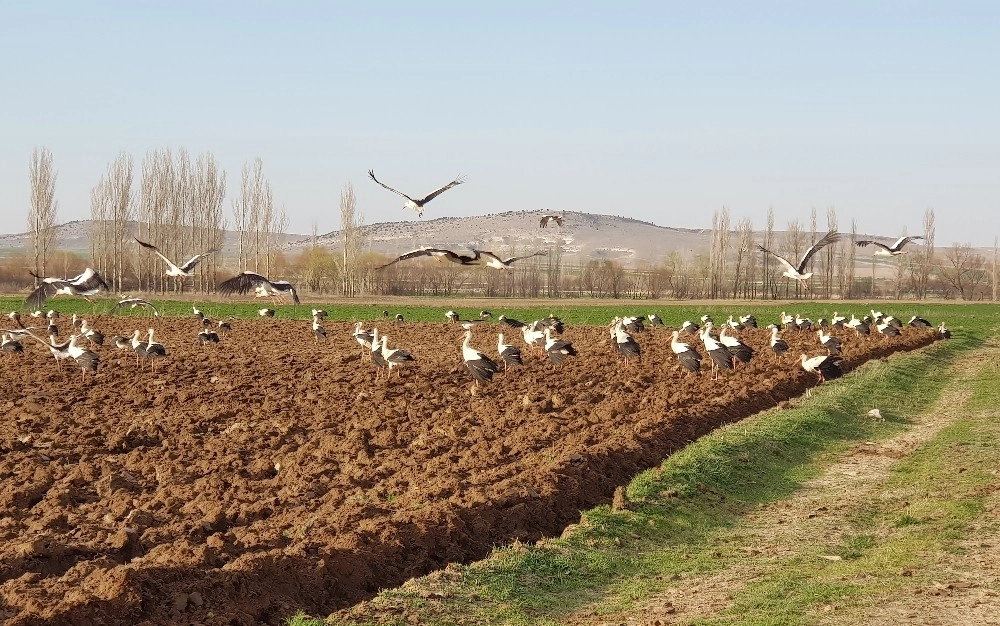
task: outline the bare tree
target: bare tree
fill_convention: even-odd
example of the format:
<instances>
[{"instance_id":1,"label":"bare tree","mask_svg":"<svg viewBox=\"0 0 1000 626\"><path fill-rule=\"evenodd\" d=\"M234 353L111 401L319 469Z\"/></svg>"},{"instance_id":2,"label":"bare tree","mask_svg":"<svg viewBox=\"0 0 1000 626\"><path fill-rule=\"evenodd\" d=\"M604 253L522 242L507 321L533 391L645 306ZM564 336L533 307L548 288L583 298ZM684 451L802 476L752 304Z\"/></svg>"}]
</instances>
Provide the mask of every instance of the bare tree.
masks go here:
<instances>
[{"instance_id":1,"label":"bare tree","mask_svg":"<svg viewBox=\"0 0 1000 626\"><path fill-rule=\"evenodd\" d=\"M753 231L752 221L748 218L744 218L737 224L737 232L739 236L739 242L736 254L732 297L736 298L739 294L741 283L743 287L743 297L754 297L754 274Z\"/></svg>"},{"instance_id":2,"label":"bare tree","mask_svg":"<svg viewBox=\"0 0 1000 626\"><path fill-rule=\"evenodd\" d=\"M944 252L944 261L940 268L941 277L946 285L954 289L963 300L968 300L973 298L977 286L985 281L986 275L982 255L976 253L969 243L960 244L956 242Z\"/></svg>"},{"instance_id":3,"label":"bare tree","mask_svg":"<svg viewBox=\"0 0 1000 626\"><path fill-rule=\"evenodd\" d=\"M799 221L796 218L788 223L783 246L785 258L792 260L792 263L797 263L805 249L807 240L806 235L803 231ZM801 281L795 281L795 295L797 299L800 295ZM785 280L785 297L788 297L789 280Z\"/></svg>"},{"instance_id":4,"label":"bare tree","mask_svg":"<svg viewBox=\"0 0 1000 626\"><path fill-rule=\"evenodd\" d=\"M762 253L762 262L763 290L765 297L777 298L776 281L771 275L770 267L771 263L769 254ZM774 214L773 207L769 207L767 212L766 223L763 239L762 246L770 250L774 250Z\"/></svg>"},{"instance_id":5,"label":"bare tree","mask_svg":"<svg viewBox=\"0 0 1000 626\"><path fill-rule=\"evenodd\" d=\"M723 207L721 212L717 211L713 212L712 225L712 244L710 252L710 297L714 299L720 297L724 290L723 284L725 277L726 259L728 251L730 233L729 229L730 223L730 215L727 207Z\"/></svg>"},{"instance_id":6,"label":"bare tree","mask_svg":"<svg viewBox=\"0 0 1000 626\"><path fill-rule=\"evenodd\" d=\"M924 237L923 246L923 250L919 260L919 276L917 289L918 291L917 298L926 299L929 286L929 280L934 261L934 244L936 232L935 221L935 214L934 209L929 208L925 210L923 221Z\"/></svg>"},{"instance_id":7,"label":"bare tree","mask_svg":"<svg viewBox=\"0 0 1000 626\"><path fill-rule=\"evenodd\" d=\"M342 283L343 295L350 297L355 296L357 291L358 263L362 247L361 230L363 223L363 215L357 211L356 199L352 183L348 182L342 191L340 201L341 223L341 232L343 236L343 248Z\"/></svg>"},{"instance_id":8,"label":"bare tree","mask_svg":"<svg viewBox=\"0 0 1000 626\"><path fill-rule=\"evenodd\" d=\"M836 257L839 246L839 242L832 245L828 245L824 250L824 262L823 266L826 285L826 298L831 299L833 295L834 273L836 266ZM827 232L838 230L838 222L836 210L832 205L827 210ZM841 295L843 298L843 293L841 290Z\"/></svg>"},{"instance_id":9,"label":"bare tree","mask_svg":"<svg viewBox=\"0 0 1000 626\"><path fill-rule=\"evenodd\" d=\"M55 245L55 224L57 209L57 203L54 198L57 174L54 170L52 154L47 148L34 148L29 165L29 177L31 189L31 204L28 215L28 232L33 259L34 273L40 276L46 276L46 263Z\"/></svg>"}]
</instances>

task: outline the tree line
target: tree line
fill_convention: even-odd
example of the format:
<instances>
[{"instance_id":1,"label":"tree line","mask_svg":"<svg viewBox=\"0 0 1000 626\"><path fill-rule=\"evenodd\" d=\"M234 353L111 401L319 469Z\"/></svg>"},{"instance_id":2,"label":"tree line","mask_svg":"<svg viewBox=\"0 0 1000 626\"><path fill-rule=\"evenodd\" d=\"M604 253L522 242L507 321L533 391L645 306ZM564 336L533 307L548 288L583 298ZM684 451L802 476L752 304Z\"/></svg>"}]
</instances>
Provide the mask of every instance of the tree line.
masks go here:
<instances>
[{"instance_id":1,"label":"tree line","mask_svg":"<svg viewBox=\"0 0 1000 626\"><path fill-rule=\"evenodd\" d=\"M244 163L239 192L230 200L230 221L226 214L227 176L210 152L193 158L187 151L163 149L146 153L137 175L131 155L121 153L91 190L90 259L84 262L99 271L117 292L165 293L186 290L211 293L219 279L245 269L305 285L303 292L351 297L359 295L475 295L509 297L673 298L677 299L916 298L997 299L997 244L989 260L965 242L935 252L935 210L925 210L921 246L910 246L908 254L880 258L857 246L857 225L854 219L841 241L822 250L812 258L810 291L783 277L776 260L756 250L757 244L795 260L826 231L840 229L835 209L827 208L822 231L816 209L812 209L807 226L794 219L776 231L773 210L769 209L762 232L756 231L750 219L741 219L733 228L728 207L712 215L711 243L707 253L686 256L667 250L658 263L627 267L615 260L599 258L566 264L563 240L550 242L546 256L519 261L510 273L431 262L409 262L378 270L389 259L365 250L364 220L349 182L340 193L340 245L335 251L319 244L314 224L312 244L295 254L282 253L280 237L289 225L284 208L277 208L260 158ZM55 229L58 205L55 198L57 175L50 150L37 147L29 160L28 265L40 277L56 271ZM161 259L140 250L133 237L155 244L164 255L180 264L195 253L218 250L197 266L194 278L183 282L166 278ZM9 260L0 267L0 283L23 287L25 280ZM231 228L236 238L234 259L224 258L224 234ZM62 274L67 274L69 256L62 252Z\"/></svg>"}]
</instances>

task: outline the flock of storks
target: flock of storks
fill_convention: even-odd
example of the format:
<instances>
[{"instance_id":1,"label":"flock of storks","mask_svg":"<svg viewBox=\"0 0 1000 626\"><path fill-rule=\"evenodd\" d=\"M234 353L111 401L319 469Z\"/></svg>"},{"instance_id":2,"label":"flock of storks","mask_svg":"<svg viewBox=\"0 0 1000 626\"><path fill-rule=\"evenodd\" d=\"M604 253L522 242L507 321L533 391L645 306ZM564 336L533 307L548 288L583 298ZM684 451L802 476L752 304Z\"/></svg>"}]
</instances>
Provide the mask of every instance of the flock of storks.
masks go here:
<instances>
[{"instance_id":1,"label":"flock of storks","mask_svg":"<svg viewBox=\"0 0 1000 626\"><path fill-rule=\"evenodd\" d=\"M732 317L715 334L712 320L705 315L700 326L687 322L672 334L671 347L684 370L700 371L702 357L698 350L679 339L683 332L699 338L710 360L713 377L753 358L753 350L730 333L746 326L757 326L753 315L734 321ZM45 345L59 362L72 357L81 367L83 374L97 371L100 357L80 342L85 338L93 344L102 344L104 336L74 315L75 331L66 342L57 342L56 312L49 311L49 341L44 340L24 326L17 311L8 316L19 326L1 333L3 353L24 351L19 339L29 337ZM798 362L821 381L839 377L841 340L825 331L831 327L848 327L863 335L872 332L898 334L903 325L898 319L872 311L870 316L848 319L837 315L817 325L818 341L828 353L812 357L802 354ZM542 351L556 367L577 353L571 343L558 337L563 331L563 322L554 316L527 323L500 316L499 322L521 331L525 346ZM47 299L60 294L88 298L110 287L97 271L88 267L79 275L70 279L34 276L41 283L24 301L37 317ZM380 270L405 260L426 256L463 265L482 265L508 272L517 260L548 254L545 250L522 256L502 258L488 251L473 249L471 254L460 254L444 248L425 247L405 253L376 269ZM369 333L359 321L352 336L362 347L362 357L371 360L388 379L401 365L415 359L408 350L388 347L388 336L373 328ZM295 287L288 280L272 280L254 271L244 271L216 286L222 295L250 293L278 301L289 295L295 304L301 303ZM466 327L462 350L463 362L477 385L490 380L500 367L494 359L471 345L473 326L490 315L486 310L479 320L462 320L451 310L445 317ZM782 275L795 280L808 290L808 264L817 251L840 240L842 234L831 230L807 249L796 264L759 244L756 249L775 258L785 268ZM644 329L643 317L616 317L609 326L610 337L626 364L640 357L641 349L633 334ZM149 328L144 339L138 329L131 338L114 337L116 347L134 350L138 364L146 358L155 371L155 361L167 355L164 346L154 340L154 328ZM149 250L167 264L166 277L181 279L191 277L200 261L218 250L213 249L193 256L180 266L164 256L156 245L134 238L141 248ZM440 194L464 182L461 176L423 197L414 198L380 182L369 169L369 177L380 186L405 198L404 207L423 215L425 205ZM771 347L778 357L789 348L779 334L781 328L812 329L812 322L783 314L779 325L772 325ZM857 240L857 246L877 246L876 255L900 255L906 244L924 237L905 235L889 246L873 240ZM505 367L522 364L520 349L505 342L503 333L499 333L496 354ZM194 311L204 324L198 336L200 343L218 343L220 333L229 329L229 322L219 322L216 330L195 306ZM155 317L160 315L153 305L142 298L123 298L117 302L111 313L123 307L150 307ZM321 322L327 316L322 310L313 310L312 331L317 341L327 336ZM539 226L545 229L551 222L563 227L565 215L547 214L540 217ZM915 316L908 325L929 326L929 322ZM273 317L275 309L260 308L259 315ZM647 316L651 325L663 325L656 315ZM942 323L937 330L943 336L951 336Z\"/></svg>"}]
</instances>

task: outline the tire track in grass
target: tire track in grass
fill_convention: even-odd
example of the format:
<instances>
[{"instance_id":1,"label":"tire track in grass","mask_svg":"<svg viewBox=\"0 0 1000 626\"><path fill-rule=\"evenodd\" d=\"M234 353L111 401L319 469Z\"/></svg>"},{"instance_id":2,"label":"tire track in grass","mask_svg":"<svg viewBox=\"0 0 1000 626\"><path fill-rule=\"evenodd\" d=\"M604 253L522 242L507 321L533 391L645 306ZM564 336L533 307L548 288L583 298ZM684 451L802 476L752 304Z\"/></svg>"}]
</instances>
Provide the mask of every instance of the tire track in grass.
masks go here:
<instances>
[{"instance_id":1,"label":"tire track in grass","mask_svg":"<svg viewBox=\"0 0 1000 626\"><path fill-rule=\"evenodd\" d=\"M884 440L862 442L825 469L822 475L805 483L793 497L766 505L746 518L739 526L720 532L713 542L718 556L734 563L710 574L685 576L635 609L594 622L593 612L585 610L566 624L736 624L816 622L828 624L993 624L1000 623L1000 604L995 597L1000 566L1000 540L995 516L980 516L957 547L963 555L916 555L918 561L929 561L927 571L915 577L911 570L899 569L890 573L913 581L896 601L880 576L868 573L855 560L892 532L879 519L879 513L909 506L899 489L886 488L893 468L966 414L972 380L997 357L1000 350L992 341L990 346L977 350L951 366L948 376L954 380L929 411L910 417L907 430ZM996 512L1000 498L994 490L985 509ZM905 511L895 519L907 521Z\"/></svg>"}]
</instances>

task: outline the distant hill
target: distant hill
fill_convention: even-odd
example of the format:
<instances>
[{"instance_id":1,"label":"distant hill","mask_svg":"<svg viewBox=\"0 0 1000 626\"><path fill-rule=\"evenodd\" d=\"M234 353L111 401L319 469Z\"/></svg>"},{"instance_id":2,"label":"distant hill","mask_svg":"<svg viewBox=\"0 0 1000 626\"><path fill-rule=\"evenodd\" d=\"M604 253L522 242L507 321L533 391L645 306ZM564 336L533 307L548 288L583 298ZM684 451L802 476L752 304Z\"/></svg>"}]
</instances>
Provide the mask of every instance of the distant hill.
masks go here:
<instances>
[{"instance_id":1,"label":"distant hill","mask_svg":"<svg viewBox=\"0 0 1000 626\"><path fill-rule=\"evenodd\" d=\"M627 217L569 211L561 212L565 217L564 227L550 223L546 229L539 226L539 218L550 210L504 212L466 217L444 217L428 220L415 220L369 224L362 227L366 250L392 256L427 246L465 251L474 248L488 250L502 256L513 256L549 248L558 242L562 245L565 263L570 264L584 263L592 259L610 259L630 267L659 263L667 253L676 251L688 258L696 254L708 252L711 244L711 229L690 229L666 227ZM89 220L70 222L57 226L56 248L86 254L89 250ZM313 245L313 237L301 234L285 234L280 237L282 250L293 253ZM27 233L0 235L0 253L27 249ZM317 236L316 244L339 249L343 240L340 230ZM238 239L235 231L226 231L223 252L230 259L237 249ZM891 244L896 237L864 236ZM869 258L870 251L858 250L858 261Z\"/></svg>"},{"instance_id":2,"label":"distant hill","mask_svg":"<svg viewBox=\"0 0 1000 626\"><path fill-rule=\"evenodd\" d=\"M511 256L548 248L558 242L562 245L565 259L572 263L594 259L610 259L628 266L635 266L645 262L657 263L669 252L675 250L687 253L706 251L710 245L710 230L670 228L627 217L569 211L561 212L565 217L564 227L551 223L545 229L539 226L540 217L552 211L537 210L533 211L513 211L465 217L445 217L433 219L369 224L361 229L368 250L394 256L425 246L464 250L475 248ZM317 243L322 246L341 247L343 240L340 230L317 236ZM307 237L290 244L289 249L312 245L312 237Z\"/></svg>"}]
</instances>

